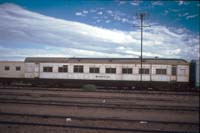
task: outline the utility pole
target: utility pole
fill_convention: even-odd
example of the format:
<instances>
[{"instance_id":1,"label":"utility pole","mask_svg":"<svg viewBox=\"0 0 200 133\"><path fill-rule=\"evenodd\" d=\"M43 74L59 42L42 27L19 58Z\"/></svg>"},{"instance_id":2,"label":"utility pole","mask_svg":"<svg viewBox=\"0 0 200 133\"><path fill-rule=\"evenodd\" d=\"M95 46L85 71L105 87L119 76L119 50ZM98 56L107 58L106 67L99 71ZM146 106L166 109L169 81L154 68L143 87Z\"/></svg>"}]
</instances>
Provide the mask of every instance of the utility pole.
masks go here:
<instances>
[{"instance_id":1,"label":"utility pole","mask_svg":"<svg viewBox=\"0 0 200 133\"><path fill-rule=\"evenodd\" d=\"M140 79L142 83L142 70L143 72L142 68L143 54L142 55L143 49L143 21L145 14L144 13L140 13L141 25L140 29L141 27L141 78Z\"/></svg>"},{"instance_id":2,"label":"utility pole","mask_svg":"<svg viewBox=\"0 0 200 133\"><path fill-rule=\"evenodd\" d=\"M144 19L147 15L147 13L138 13L137 15L139 18L141 22L139 27L138 25L139 28L140 26L141 34L141 54L140 58L141 64L141 72L140 70L141 74L140 77L141 85L142 83L142 76L143 70L142 69L143 55L143 27L150 27L148 26L143 26L143 23Z\"/></svg>"}]
</instances>

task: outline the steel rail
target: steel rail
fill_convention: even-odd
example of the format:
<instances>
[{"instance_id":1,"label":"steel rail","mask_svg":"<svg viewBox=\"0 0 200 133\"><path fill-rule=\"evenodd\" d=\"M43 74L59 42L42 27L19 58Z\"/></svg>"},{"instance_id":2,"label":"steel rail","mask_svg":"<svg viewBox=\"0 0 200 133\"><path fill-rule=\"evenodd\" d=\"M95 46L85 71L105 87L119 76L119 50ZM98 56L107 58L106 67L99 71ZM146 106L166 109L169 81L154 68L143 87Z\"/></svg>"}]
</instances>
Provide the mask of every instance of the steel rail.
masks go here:
<instances>
[{"instance_id":1,"label":"steel rail","mask_svg":"<svg viewBox=\"0 0 200 133\"><path fill-rule=\"evenodd\" d=\"M46 124L44 123L40 124L42 123L26 122L21 122L5 121L0 121L0 124L9 125L21 125L25 126L23 125L32 126L39 126L52 127L69 128L83 129L92 130L97 130L112 131L129 132L139 132L156 133L183 133L182 131L168 131L154 130L150 130L134 129L118 128L109 128L105 127L91 126L79 126L73 125L57 124ZM195 132L191 131L187 131L184 133L195 133ZM196 133L199 133L197 131Z\"/></svg>"},{"instance_id":2,"label":"steel rail","mask_svg":"<svg viewBox=\"0 0 200 133\"><path fill-rule=\"evenodd\" d=\"M103 89L92 91L85 91L80 89L76 89L60 88L48 88L32 87L0 87L0 91L2 89L19 90L33 90L50 91L63 91L80 92L88 92L105 93L120 93L137 94L147 94L164 95L180 95L193 96L197 96L199 95L199 91L195 92L191 91L187 92L173 91L168 91L164 90L160 91L153 91L139 90L141 91L137 90L116 90L112 89L114 90L109 90Z\"/></svg>"},{"instance_id":3,"label":"steel rail","mask_svg":"<svg viewBox=\"0 0 200 133\"><path fill-rule=\"evenodd\" d=\"M187 125L197 125L198 127L199 123L197 122L189 122L173 121L159 121L151 120L139 119L141 120L137 119L129 119L115 118L111 118L95 117L82 117L74 116L58 115L54 115L38 114L33 114L17 113L12 113L4 112L0 112L0 116L4 115L13 116L21 116L34 117L51 118L57 118L62 119L71 118L73 120L83 120L100 121L110 121L127 122L134 122L136 123L145 122L153 124L153 123L158 124L170 124Z\"/></svg>"},{"instance_id":4,"label":"steel rail","mask_svg":"<svg viewBox=\"0 0 200 133\"><path fill-rule=\"evenodd\" d=\"M58 94L44 94L40 93L26 92L2 92L0 91L1 92L0 95L15 96L29 96L33 95L34 96L36 94L40 96L41 97L57 97L61 98L59 97L70 98L81 98L90 99L88 98L97 99L102 99L100 100L107 99L112 99L117 100L115 99L120 100L118 99L123 100L143 100L147 101L145 100L152 101L176 101L178 100L170 99L166 99L158 98L152 97L154 98L148 98L132 97L116 96L111 96L113 97L107 96L74 96L70 95Z\"/></svg>"},{"instance_id":5,"label":"steel rail","mask_svg":"<svg viewBox=\"0 0 200 133\"><path fill-rule=\"evenodd\" d=\"M183 106L182 107L178 106L166 106L150 105L152 106L146 105L134 105L126 106L118 104L114 104L96 103L92 103L74 102L59 101L51 100L34 100L20 99L14 98L10 99L6 98L0 98L0 103L5 103L22 104L27 104L42 105L46 105L51 106L49 105L56 106L65 106L80 107L97 108L103 108L120 109L131 109L148 110L161 110L178 111L199 111L199 108L197 107L190 108Z\"/></svg>"}]
</instances>

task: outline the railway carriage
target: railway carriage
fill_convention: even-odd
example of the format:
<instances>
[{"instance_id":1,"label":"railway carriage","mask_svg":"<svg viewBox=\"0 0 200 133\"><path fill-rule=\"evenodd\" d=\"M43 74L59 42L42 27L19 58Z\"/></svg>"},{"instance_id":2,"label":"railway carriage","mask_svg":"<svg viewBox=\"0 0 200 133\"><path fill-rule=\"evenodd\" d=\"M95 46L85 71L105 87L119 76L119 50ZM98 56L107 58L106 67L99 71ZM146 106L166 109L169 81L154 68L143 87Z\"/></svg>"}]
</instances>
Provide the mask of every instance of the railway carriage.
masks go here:
<instances>
[{"instance_id":1,"label":"railway carriage","mask_svg":"<svg viewBox=\"0 0 200 133\"><path fill-rule=\"evenodd\" d=\"M199 64L200 66L200 61L198 60L192 60L190 64L190 84L197 89L199 89L200 85L200 80L199 76L200 74L200 70L199 72L200 69Z\"/></svg>"},{"instance_id":2,"label":"railway carriage","mask_svg":"<svg viewBox=\"0 0 200 133\"><path fill-rule=\"evenodd\" d=\"M15 62L13 65L12 62L5 64L5 62L1 62L1 72L0 76L2 81L8 81L9 76L13 80L18 80L41 86L61 86L76 87L80 87L86 84L93 84L99 87L124 88L150 88L157 89L161 88L170 89L185 87L188 85L189 79L189 64L187 61L180 59L171 59L153 58L149 58L143 59L143 64L141 70L140 59L138 58L47 58L27 57L24 62ZM6 70L6 67L18 66L16 65L20 66L20 74L16 75L17 71ZM141 74L142 76L142 82L141 79Z\"/></svg>"},{"instance_id":3,"label":"railway carriage","mask_svg":"<svg viewBox=\"0 0 200 133\"><path fill-rule=\"evenodd\" d=\"M22 61L0 61L0 84L7 84L7 85L14 82L19 82L23 80L24 78L24 62Z\"/></svg>"}]
</instances>

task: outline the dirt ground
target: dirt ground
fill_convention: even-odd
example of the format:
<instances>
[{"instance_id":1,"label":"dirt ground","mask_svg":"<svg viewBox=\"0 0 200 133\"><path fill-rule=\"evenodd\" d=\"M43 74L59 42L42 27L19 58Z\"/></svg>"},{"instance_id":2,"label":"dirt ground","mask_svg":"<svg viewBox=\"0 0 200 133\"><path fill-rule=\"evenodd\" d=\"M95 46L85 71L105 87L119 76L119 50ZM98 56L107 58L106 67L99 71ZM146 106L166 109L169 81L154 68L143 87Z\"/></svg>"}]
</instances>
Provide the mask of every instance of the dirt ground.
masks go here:
<instances>
[{"instance_id":1,"label":"dirt ground","mask_svg":"<svg viewBox=\"0 0 200 133\"><path fill-rule=\"evenodd\" d=\"M101 107L97 108L91 107L69 106L47 105L28 104L18 103L7 103L3 101L8 101L8 99L16 99L15 102L18 102L20 100L34 100L57 101L70 102L71 104L76 103L84 103L85 106L87 103L100 104L114 104L131 106L140 105L148 106L153 105L151 106L157 105L165 107L166 106L176 107L181 106L188 108L199 108L199 95L181 95L153 94L115 93L89 92L60 91L30 90L22 90L0 89L0 121L21 122L47 123L56 124L72 125L105 127L109 128L140 129L142 133L142 130L174 131L186 132L187 131L198 132L199 128L197 125L199 122L199 110L195 111L167 110L141 109L127 108L129 109L117 108L105 108ZM5 124L0 123L0 133L23 133L36 133L52 132L67 133L65 132L74 133L88 133L105 132L103 133L122 132L122 131L97 130L91 129L70 128L64 127L38 126L28 125ZM5 115L3 113L37 114L42 115L57 115L69 117L107 118L118 119L127 119L131 120L146 121L143 123L132 122L100 121L78 120L73 120L66 124L65 119L36 118L24 116L13 116ZM152 123L148 123L148 121L175 122L196 123L196 125L185 125ZM129 131L123 131L126 132L131 132Z\"/></svg>"}]
</instances>

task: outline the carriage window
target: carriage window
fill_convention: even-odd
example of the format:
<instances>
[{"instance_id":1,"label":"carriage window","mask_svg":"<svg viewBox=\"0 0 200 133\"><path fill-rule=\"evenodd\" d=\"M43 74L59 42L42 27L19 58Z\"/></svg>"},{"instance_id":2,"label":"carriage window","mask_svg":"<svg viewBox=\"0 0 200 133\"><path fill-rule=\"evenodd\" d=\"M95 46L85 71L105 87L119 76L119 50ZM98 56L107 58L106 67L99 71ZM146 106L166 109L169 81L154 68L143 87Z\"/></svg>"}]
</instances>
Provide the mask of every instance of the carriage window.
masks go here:
<instances>
[{"instance_id":1,"label":"carriage window","mask_svg":"<svg viewBox=\"0 0 200 133\"><path fill-rule=\"evenodd\" d=\"M89 73L99 73L99 68L95 67L90 67L89 71L91 72Z\"/></svg>"},{"instance_id":2,"label":"carriage window","mask_svg":"<svg viewBox=\"0 0 200 133\"><path fill-rule=\"evenodd\" d=\"M16 71L20 71L21 69L21 67L20 66L16 66Z\"/></svg>"},{"instance_id":3,"label":"carriage window","mask_svg":"<svg viewBox=\"0 0 200 133\"><path fill-rule=\"evenodd\" d=\"M142 68L139 69L139 74L149 74L149 69L144 68L140 69Z\"/></svg>"},{"instance_id":4,"label":"carriage window","mask_svg":"<svg viewBox=\"0 0 200 133\"><path fill-rule=\"evenodd\" d=\"M9 71L10 69L10 67L9 66L5 66L4 69L5 71Z\"/></svg>"},{"instance_id":5,"label":"carriage window","mask_svg":"<svg viewBox=\"0 0 200 133\"><path fill-rule=\"evenodd\" d=\"M106 73L116 73L116 68L106 68Z\"/></svg>"},{"instance_id":6,"label":"carriage window","mask_svg":"<svg viewBox=\"0 0 200 133\"><path fill-rule=\"evenodd\" d=\"M122 73L125 74L132 74L132 68L122 68Z\"/></svg>"},{"instance_id":7,"label":"carriage window","mask_svg":"<svg viewBox=\"0 0 200 133\"><path fill-rule=\"evenodd\" d=\"M83 73L83 65L75 65L74 68L74 73Z\"/></svg>"},{"instance_id":8,"label":"carriage window","mask_svg":"<svg viewBox=\"0 0 200 133\"><path fill-rule=\"evenodd\" d=\"M172 75L174 75L175 76L177 72L176 66L172 66Z\"/></svg>"},{"instance_id":9,"label":"carriage window","mask_svg":"<svg viewBox=\"0 0 200 133\"><path fill-rule=\"evenodd\" d=\"M51 67L43 67L43 72L52 72L53 70L53 68Z\"/></svg>"},{"instance_id":10,"label":"carriage window","mask_svg":"<svg viewBox=\"0 0 200 133\"><path fill-rule=\"evenodd\" d=\"M167 74L167 70L165 69L156 69L156 74L166 75Z\"/></svg>"},{"instance_id":11,"label":"carriage window","mask_svg":"<svg viewBox=\"0 0 200 133\"><path fill-rule=\"evenodd\" d=\"M66 65L61 66L63 67L58 67L58 72L68 72L68 66Z\"/></svg>"}]
</instances>

